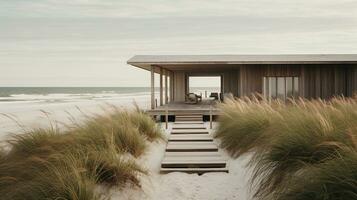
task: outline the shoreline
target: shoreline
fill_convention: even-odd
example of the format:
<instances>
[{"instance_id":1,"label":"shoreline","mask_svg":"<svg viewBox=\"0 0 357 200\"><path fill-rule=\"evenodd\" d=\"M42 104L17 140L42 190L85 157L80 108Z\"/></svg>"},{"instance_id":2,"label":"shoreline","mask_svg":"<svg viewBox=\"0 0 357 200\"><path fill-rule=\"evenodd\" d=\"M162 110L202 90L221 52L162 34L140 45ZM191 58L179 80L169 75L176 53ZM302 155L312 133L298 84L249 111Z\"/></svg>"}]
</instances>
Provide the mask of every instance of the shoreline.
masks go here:
<instances>
[{"instance_id":1,"label":"shoreline","mask_svg":"<svg viewBox=\"0 0 357 200\"><path fill-rule=\"evenodd\" d=\"M83 114L81 111L91 114L99 114L103 112L102 108L111 105L129 108L134 106L134 102L144 109L148 107L148 103L146 96L139 96L134 98L130 97L126 97L119 99L115 99L100 101L80 101L74 102L52 103L23 102L19 103L15 102L9 103L0 103L0 141L5 139L8 135L17 131L19 127L13 120L9 119L6 115L16 118L20 123L26 126L35 127L40 127L48 125L49 120L48 120L43 111L49 113L50 120L54 120L62 123L66 123L70 122L69 117L73 117L81 119ZM7 104L6 107L2 105Z\"/></svg>"}]
</instances>

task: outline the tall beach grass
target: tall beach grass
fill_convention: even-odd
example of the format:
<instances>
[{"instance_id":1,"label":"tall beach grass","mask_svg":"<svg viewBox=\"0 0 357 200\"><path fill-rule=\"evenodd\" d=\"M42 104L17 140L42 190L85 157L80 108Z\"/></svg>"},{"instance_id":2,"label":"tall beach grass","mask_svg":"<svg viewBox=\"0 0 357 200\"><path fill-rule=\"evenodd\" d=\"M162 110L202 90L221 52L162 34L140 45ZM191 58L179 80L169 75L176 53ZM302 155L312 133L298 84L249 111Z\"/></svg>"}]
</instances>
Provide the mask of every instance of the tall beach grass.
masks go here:
<instances>
[{"instance_id":1,"label":"tall beach grass","mask_svg":"<svg viewBox=\"0 0 357 200\"><path fill-rule=\"evenodd\" d=\"M72 199L76 200L93 199L108 199L109 195L104 195L103 188L109 189L113 187L121 188L128 185L135 187L140 187L140 181L139 177L146 174L146 170L137 164L135 160L145 152L147 142L162 139L163 135L152 119L144 113L136 111L121 110L113 107L103 115L86 116L84 121L74 122L61 128L52 122L49 128L34 128L24 129L25 133L15 135L6 143L9 150L0 152L0 195L2 199Z\"/></svg>"},{"instance_id":2,"label":"tall beach grass","mask_svg":"<svg viewBox=\"0 0 357 200\"><path fill-rule=\"evenodd\" d=\"M345 149L356 149L357 121L357 100L342 98L333 98L329 101L315 100L310 101L301 99L291 100L286 104L277 100L269 102L255 98L238 100L222 105L224 115L221 118L216 137L221 139L221 146L227 150L234 158L250 151L253 156L249 165L253 167L252 186L255 190L255 197L259 199L277 199L290 191L289 185L295 183L294 188L299 188L298 184L304 182L298 180L308 177L321 185L328 184L327 179L318 179L318 173L324 171L325 163L333 163L339 159L341 163L347 154ZM330 199L335 199L327 194L333 191L324 191L320 190L321 195L325 195ZM312 179L316 171L316 180ZM308 198L295 198L299 199L310 199ZM339 174L329 174L334 176Z\"/></svg>"}]
</instances>

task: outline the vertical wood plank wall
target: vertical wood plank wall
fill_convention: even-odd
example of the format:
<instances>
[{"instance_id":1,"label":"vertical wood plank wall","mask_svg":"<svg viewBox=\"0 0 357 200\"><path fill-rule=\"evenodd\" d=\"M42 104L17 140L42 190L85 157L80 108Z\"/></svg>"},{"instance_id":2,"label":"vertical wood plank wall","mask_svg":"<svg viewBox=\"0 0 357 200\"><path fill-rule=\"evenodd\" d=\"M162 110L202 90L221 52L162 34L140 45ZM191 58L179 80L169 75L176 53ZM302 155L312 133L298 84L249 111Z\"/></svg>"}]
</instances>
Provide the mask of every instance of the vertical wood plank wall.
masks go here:
<instances>
[{"instance_id":1,"label":"vertical wood plank wall","mask_svg":"<svg viewBox=\"0 0 357 200\"><path fill-rule=\"evenodd\" d=\"M170 76L169 80L170 82L169 87L170 93L169 97L170 95L170 102L173 102L174 100L174 88L175 90L174 81L174 73L170 71L169 72L169 76Z\"/></svg>"},{"instance_id":2,"label":"vertical wood plank wall","mask_svg":"<svg viewBox=\"0 0 357 200\"><path fill-rule=\"evenodd\" d=\"M222 92L225 93L231 92L233 95L238 97L249 96L255 93L262 93L263 81L263 76L295 76L299 77L299 86L300 96L306 98L319 98L326 99L338 95L343 95L347 97L351 96L357 92L357 65L340 65L336 64L314 65L297 65L287 64L285 65L243 65L234 69L210 72L206 72L202 75L213 75L222 74ZM186 80L188 75L193 72L185 71L175 71L171 74L173 75L172 82L173 102L181 102L185 101L185 97L187 90Z\"/></svg>"},{"instance_id":3,"label":"vertical wood plank wall","mask_svg":"<svg viewBox=\"0 0 357 200\"><path fill-rule=\"evenodd\" d=\"M186 76L185 72L180 72L176 71L175 73L174 71L174 78L173 82L174 92L174 102L181 102L185 101L186 89L186 85L185 76Z\"/></svg>"},{"instance_id":4,"label":"vertical wood plank wall","mask_svg":"<svg viewBox=\"0 0 357 200\"><path fill-rule=\"evenodd\" d=\"M222 77L223 79L222 83L223 83L222 87L223 89L222 93L231 93L235 96L239 96L239 76L239 70L230 70L224 72Z\"/></svg>"},{"instance_id":5,"label":"vertical wood plank wall","mask_svg":"<svg viewBox=\"0 0 357 200\"><path fill-rule=\"evenodd\" d=\"M346 85L347 91L347 96L357 95L357 65L355 65L348 68L347 69L347 73L346 71L347 77L347 87Z\"/></svg>"},{"instance_id":6,"label":"vertical wood plank wall","mask_svg":"<svg viewBox=\"0 0 357 200\"><path fill-rule=\"evenodd\" d=\"M356 71L356 67L352 66L330 65L310 66L306 65L304 67L305 74L302 78L304 79L305 84L304 97L309 98L318 98L327 99L337 95L350 96L356 92L356 83L352 79L356 75L348 75Z\"/></svg>"},{"instance_id":7,"label":"vertical wood plank wall","mask_svg":"<svg viewBox=\"0 0 357 200\"><path fill-rule=\"evenodd\" d=\"M318 98L327 99L337 95L350 96L357 91L357 66L347 65L330 65L324 64L326 65L248 65L240 67L239 89L241 96L248 96L255 93L262 93L262 81L264 76L296 76L300 77L299 84L300 96L311 99L312 98Z\"/></svg>"}]
</instances>

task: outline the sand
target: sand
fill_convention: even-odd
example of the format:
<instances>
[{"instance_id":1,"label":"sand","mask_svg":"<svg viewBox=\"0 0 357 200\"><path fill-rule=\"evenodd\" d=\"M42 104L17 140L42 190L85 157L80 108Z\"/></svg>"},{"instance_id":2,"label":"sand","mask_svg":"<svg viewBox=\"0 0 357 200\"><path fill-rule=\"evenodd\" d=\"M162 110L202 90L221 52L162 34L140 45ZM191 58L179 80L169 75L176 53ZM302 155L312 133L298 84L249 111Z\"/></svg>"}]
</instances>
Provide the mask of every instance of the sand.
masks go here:
<instances>
[{"instance_id":1,"label":"sand","mask_svg":"<svg viewBox=\"0 0 357 200\"><path fill-rule=\"evenodd\" d=\"M151 175L141 177L142 187L141 189L126 188L120 191L113 191L112 199L115 200L123 199L138 200L144 199L149 200L180 200L184 199L207 200L229 200L233 199L240 200L245 200L249 199L249 185L250 171L246 167L247 162L249 159L249 155L236 159L231 159L222 149L221 152L228 161L229 173L207 173L200 176L196 174L177 173L161 174L159 173L160 163L164 155L166 143L164 142L157 142L149 144L149 151L138 161L141 165L147 168Z\"/></svg>"},{"instance_id":2,"label":"sand","mask_svg":"<svg viewBox=\"0 0 357 200\"><path fill-rule=\"evenodd\" d=\"M230 199L245 200L250 199L248 191L249 181L249 171L245 166L250 156L242 157L238 159L232 159L227 156L224 151L221 152L228 161L229 173L207 173L203 175L181 173L159 174L161 160L164 155L166 142L155 142L153 143L148 143L149 148L145 155L138 160L139 164L148 170L149 175L140 177L142 185L141 189L129 187L129 186L121 190L116 189L111 191L113 200L120 200L124 199L137 200L180 200L184 199L207 200L217 200ZM147 106L147 102L139 99L147 99L140 97L136 99L125 97L123 99L108 101L96 101L66 102L46 104L42 104L37 102L27 103L17 102L1 103L0 108L0 113L15 116L23 124L27 126L45 126L50 123L46 116L41 110L48 112L51 119L61 122L69 123L69 112L76 120L80 120L84 117L82 112L96 114L103 112L102 107L111 104L127 108L133 105L134 100L142 107ZM3 116L0 119L0 140L4 141L11 134L19 133L19 127L12 121ZM165 130L168 136L171 125L170 123L169 130ZM79 107L81 111L76 108Z\"/></svg>"},{"instance_id":3,"label":"sand","mask_svg":"<svg viewBox=\"0 0 357 200\"><path fill-rule=\"evenodd\" d=\"M136 102L141 108L147 108L148 106L147 96L123 96L115 99L101 100L73 100L62 102L45 103L36 101L16 102L0 102L0 141L3 141L13 134L16 134L20 132L20 128L16 122L8 118L9 115L20 123L28 127L42 127L50 125L50 120L59 122L59 124L64 123L70 123L70 118L73 117L77 120L82 120L84 116L83 113L88 114L99 114L104 112L103 108L108 107L108 104L126 108L133 107L133 102Z\"/></svg>"}]
</instances>

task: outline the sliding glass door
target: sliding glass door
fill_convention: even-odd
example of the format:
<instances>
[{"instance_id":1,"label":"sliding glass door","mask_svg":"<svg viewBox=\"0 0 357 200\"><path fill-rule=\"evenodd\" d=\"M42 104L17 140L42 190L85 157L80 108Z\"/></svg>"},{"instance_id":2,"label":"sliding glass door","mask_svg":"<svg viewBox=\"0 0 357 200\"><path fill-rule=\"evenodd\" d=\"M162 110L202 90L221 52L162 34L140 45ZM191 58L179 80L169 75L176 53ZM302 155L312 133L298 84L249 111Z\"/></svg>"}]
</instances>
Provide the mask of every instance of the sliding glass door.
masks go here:
<instances>
[{"instance_id":1,"label":"sliding glass door","mask_svg":"<svg viewBox=\"0 0 357 200\"><path fill-rule=\"evenodd\" d=\"M264 96L268 99L277 99L285 100L288 98L298 97L299 93L299 77L276 77L268 76L263 78L263 92Z\"/></svg>"}]
</instances>

